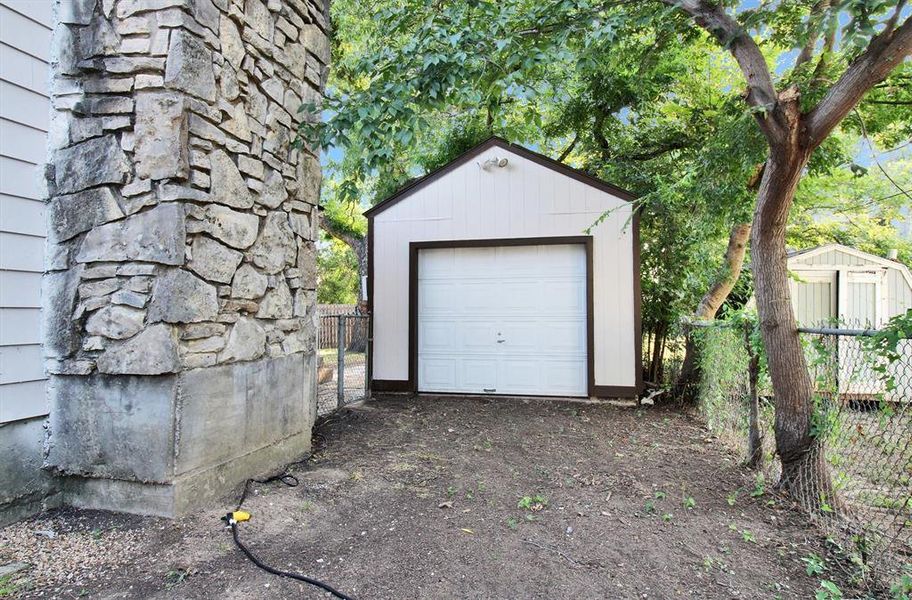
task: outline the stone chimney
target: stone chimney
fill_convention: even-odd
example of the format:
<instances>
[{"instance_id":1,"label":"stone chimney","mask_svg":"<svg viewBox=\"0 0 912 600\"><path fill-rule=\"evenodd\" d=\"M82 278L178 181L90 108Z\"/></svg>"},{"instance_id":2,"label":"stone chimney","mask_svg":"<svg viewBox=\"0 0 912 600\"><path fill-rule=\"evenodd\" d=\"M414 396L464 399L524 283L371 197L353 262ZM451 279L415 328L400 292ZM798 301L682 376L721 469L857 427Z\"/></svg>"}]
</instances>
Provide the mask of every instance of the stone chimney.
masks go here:
<instances>
[{"instance_id":1,"label":"stone chimney","mask_svg":"<svg viewBox=\"0 0 912 600\"><path fill-rule=\"evenodd\" d=\"M44 284L44 337L51 407L45 465L64 478L65 499L73 505L172 516L212 502L252 476L274 469L307 453L315 411L315 248L320 167L315 151L292 148L302 113L299 106L320 100L329 58L326 6L319 0L58 0L52 71L52 126L47 173L49 199L47 269Z\"/></svg>"}]
</instances>

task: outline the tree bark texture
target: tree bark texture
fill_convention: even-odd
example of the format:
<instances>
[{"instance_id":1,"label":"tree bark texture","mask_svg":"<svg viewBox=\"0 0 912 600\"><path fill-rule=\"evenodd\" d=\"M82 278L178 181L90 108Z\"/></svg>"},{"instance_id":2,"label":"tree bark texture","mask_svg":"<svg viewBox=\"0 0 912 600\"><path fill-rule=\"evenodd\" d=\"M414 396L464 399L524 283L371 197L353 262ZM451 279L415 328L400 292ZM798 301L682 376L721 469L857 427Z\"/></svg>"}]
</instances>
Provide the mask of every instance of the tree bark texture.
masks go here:
<instances>
[{"instance_id":1,"label":"tree bark texture","mask_svg":"<svg viewBox=\"0 0 912 600\"><path fill-rule=\"evenodd\" d=\"M771 150L759 191L751 243L755 293L760 321L760 329L767 355L768 366L776 403L775 427L776 447L782 463L781 489L793 494L807 507L813 507L819 496L818 490L831 490L828 471L815 461L820 452L811 431L813 404L813 390L804 353L800 343L789 291L785 244L785 232L789 213L801 173L810 154L797 143L787 143Z\"/></svg>"},{"instance_id":2,"label":"tree bark texture","mask_svg":"<svg viewBox=\"0 0 912 600\"><path fill-rule=\"evenodd\" d=\"M753 346L751 338L751 326L746 326L744 331L745 347L749 357L748 370L748 422L749 428L747 454L747 465L754 470L761 466L763 453L763 436L760 427L758 386L760 366L760 356Z\"/></svg>"}]
</instances>

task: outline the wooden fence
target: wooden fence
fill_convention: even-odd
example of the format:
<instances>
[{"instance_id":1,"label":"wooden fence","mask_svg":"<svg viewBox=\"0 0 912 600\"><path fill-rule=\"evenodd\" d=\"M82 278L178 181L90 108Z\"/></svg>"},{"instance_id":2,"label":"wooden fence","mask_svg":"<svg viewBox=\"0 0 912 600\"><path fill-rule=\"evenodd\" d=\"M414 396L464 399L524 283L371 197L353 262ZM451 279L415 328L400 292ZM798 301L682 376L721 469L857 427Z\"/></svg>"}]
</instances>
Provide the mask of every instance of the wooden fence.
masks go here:
<instances>
[{"instance_id":1,"label":"wooden fence","mask_svg":"<svg viewBox=\"0 0 912 600\"><path fill-rule=\"evenodd\" d=\"M338 348L339 344L338 336L339 316L344 315L355 314L355 305L339 304L322 304L318 306L319 330L319 349L326 349ZM356 333L356 327L347 328L344 343L344 347L348 347L352 342L353 337Z\"/></svg>"}]
</instances>

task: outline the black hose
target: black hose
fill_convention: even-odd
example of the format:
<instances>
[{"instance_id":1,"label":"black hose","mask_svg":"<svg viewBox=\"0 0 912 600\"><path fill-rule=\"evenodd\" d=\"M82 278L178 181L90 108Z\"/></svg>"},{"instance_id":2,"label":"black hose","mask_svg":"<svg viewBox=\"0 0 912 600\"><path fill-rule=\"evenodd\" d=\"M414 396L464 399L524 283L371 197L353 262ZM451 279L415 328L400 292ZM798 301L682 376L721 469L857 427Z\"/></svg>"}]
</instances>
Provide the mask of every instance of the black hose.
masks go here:
<instances>
[{"instance_id":1,"label":"black hose","mask_svg":"<svg viewBox=\"0 0 912 600\"><path fill-rule=\"evenodd\" d=\"M318 580L299 574L278 570L263 563L256 557L249 550L239 539L237 527L237 523L231 522L230 525L235 543L251 562L261 569L271 574L297 580L320 588L328 592L334 596L342 600L354 600L353 598L343 593L336 590L327 584Z\"/></svg>"}]
</instances>

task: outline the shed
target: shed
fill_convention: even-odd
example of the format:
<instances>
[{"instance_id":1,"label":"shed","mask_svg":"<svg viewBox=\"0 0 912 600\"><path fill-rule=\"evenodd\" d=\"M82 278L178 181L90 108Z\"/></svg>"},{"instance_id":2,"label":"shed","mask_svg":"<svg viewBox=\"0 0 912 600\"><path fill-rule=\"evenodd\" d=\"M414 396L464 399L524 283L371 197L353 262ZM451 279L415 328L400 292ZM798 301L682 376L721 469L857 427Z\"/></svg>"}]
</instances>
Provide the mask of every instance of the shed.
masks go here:
<instances>
[{"instance_id":1,"label":"shed","mask_svg":"<svg viewBox=\"0 0 912 600\"><path fill-rule=\"evenodd\" d=\"M372 318L372 355L369 367L372 391L575 397L635 397L642 388L638 220L629 192L520 146L494 136L436 170L410 184L364 213L368 219L368 302Z\"/></svg>"},{"instance_id":2,"label":"shed","mask_svg":"<svg viewBox=\"0 0 912 600\"><path fill-rule=\"evenodd\" d=\"M830 244L790 253L787 266L793 277L790 281L790 292L799 327L837 326L849 329L878 329L893 317L912 309L912 272L902 263L838 244ZM859 337L848 335L835 336L836 366L834 371L839 394L844 398L865 399L882 398L886 400L908 402L902 391L885 385L885 377L897 377L912 361L912 340L902 341L897 349L902 359L888 366L887 373L880 373L875 367L876 360L866 352Z\"/></svg>"},{"instance_id":3,"label":"shed","mask_svg":"<svg viewBox=\"0 0 912 600\"><path fill-rule=\"evenodd\" d=\"M790 291L799 326L806 327L838 324L852 328L879 328L891 318L912 308L912 274L907 266L902 263L838 244L829 244L790 253L788 257L788 267L793 276L790 282Z\"/></svg>"}]
</instances>

